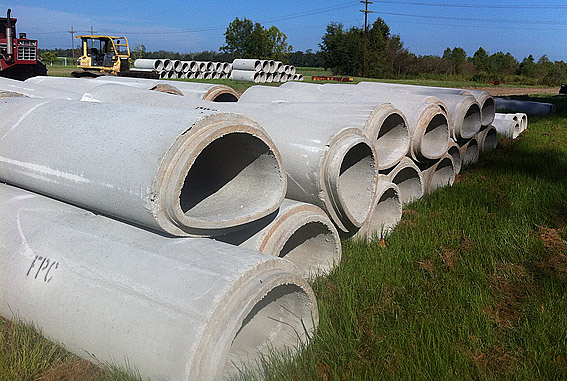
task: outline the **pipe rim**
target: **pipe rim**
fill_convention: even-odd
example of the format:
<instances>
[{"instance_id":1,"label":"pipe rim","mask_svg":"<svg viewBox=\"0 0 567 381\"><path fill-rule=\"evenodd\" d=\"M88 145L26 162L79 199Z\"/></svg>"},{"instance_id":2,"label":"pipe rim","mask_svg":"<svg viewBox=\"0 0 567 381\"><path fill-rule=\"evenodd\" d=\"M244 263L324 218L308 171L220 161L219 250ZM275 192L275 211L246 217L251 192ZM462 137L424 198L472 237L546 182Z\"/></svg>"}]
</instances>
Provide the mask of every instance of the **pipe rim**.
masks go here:
<instances>
[{"instance_id":1,"label":"pipe rim","mask_svg":"<svg viewBox=\"0 0 567 381\"><path fill-rule=\"evenodd\" d=\"M201 118L188 128L190 138L183 135L170 147L160 166L161 176L155 179L154 187L153 214L160 225L170 234L207 236L216 235L221 228L224 234L248 222L261 218L275 211L284 199L287 186L287 179L280 154L271 139L259 125L243 115L228 113L218 113ZM244 142L251 145L258 150L254 159L229 178L222 178L227 175L219 172L219 177L212 177L208 184L209 188L214 187L211 194L202 198L203 192L207 190L204 181L193 185L189 178L200 172L217 174L206 167L210 164L201 160L211 155L211 151L204 152L208 148L218 150L217 143L225 144L235 139L244 138ZM239 201L235 194L245 183L248 188L245 197L249 197L253 190L257 195L254 203ZM228 209L229 203L233 203L233 210ZM256 174L249 172L255 169L260 171ZM225 184L214 184L215 179L220 182ZM234 164L234 159L226 163ZM249 155L242 159L250 159ZM254 181L254 186L249 185ZM226 214L221 218L222 213Z\"/></svg>"},{"instance_id":2,"label":"pipe rim","mask_svg":"<svg viewBox=\"0 0 567 381\"><path fill-rule=\"evenodd\" d=\"M375 194L378 181L378 167L377 156L374 146L357 129L347 129L338 134L329 144L329 148L323 160L322 186L325 194L324 201L331 218L343 231L347 232L362 226L369 216L372 207L373 195ZM351 165L350 160L356 161Z\"/></svg>"},{"instance_id":3,"label":"pipe rim","mask_svg":"<svg viewBox=\"0 0 567 381\"><path fill-rule=\"evenodd\" d=\"M379 155L378 159L379 169L386 169L393 166L407 154L410 146L410 134L407 120L404 114L389 103L384 103L375 108L369 118L365 129L365 133L373 143L376 151Z\"/></svg>"},{"instance_id":4,"label":"pipe rim","mask_svg":"<svg viewBox=\"0 0 567 381\"><path fill-rule=\"evenodd\" d=\"M495 116L495 112L496 110L495 105L494 98L488 95L485 95L486 98L479 100L481 107L481 124L484 126L490 125L493 121Z\"/></svg>"},{"instance_id":5,"label":"pipe rim","mask_svg":"<svg viewBox=\"0 0 567 381\"><path fill-rule=\"evenodd\" d=\"M203 335L192 362L187 364L186 379L190 375L195 379L216 379L234 375L235 368L229 361L235 344L240 345L238 338L248 335L259 336L270 345L263 344L247 352L252 355L248 362L251 367L253 361L258 358L260 352L273 348L277 351L290 350L296 351L302 345L306 344L319 322L319 316L316 299L312 289L302 277L298 275L298 270L294 265L287 261L272 257L243 274L219 302L212 316L218 316L220 319L212 319L203 330ZM262 324L249 324L259 319L268 322L272 329L262 330ZM281 293L288 296L288 300L274 299ZM261 311L269 312L268 316L259 315ZM258 311L265 301L271 302ZM292 322L279 322L287 318ZM239 311L235 317L234 311Z\"/></svg>"},{"instance_id":6,"label":"pipe rim","mask_svg":"<svg viewBox=\"0 0 567 381\"><path fill-rule=\"evenodd\" d=\"M446 152L448 148L450 135L449 132L449 121L446 114L438 104L428 104L426 110L420 114L415 131L413 133L411 147L413 156L418 160L421 158L432 160L436 160L442 157Z\"/></svg>"},{"instance_id":7,"label":"pipe rim","mask_svg":"<svg viewBox=\"0 0 567 381\"><path fill-rule=\"evenodd\" d=\"M358 239L364 239L368 242L378 239L384 238L390 234L400 221L402 216L402 203L400 197L400 192L397 185L388 181L381 180L378 186L377 192L374 201L370 217L356 234L355 237Z\"/></svg>"},{"instance_id":8,"label":"pipe rim","mask_svg":"<svg viewBox=\"0 0 567 381\"><path fill-rule=\"evenodd\" d=\"M428 193L430 194L442 187L450 186L454 183L455 177L455 166L452 157L449 155L445 155L435 163L434 167L432 171L428 186Z\"/></svg>"},{"instance_id":9,"label":"pipe rim","mask_svg":"<svg viewBox=\"0 0 567 381\"><path fill-rule=\"evenodd\" d=\"M458 109L455 113L455 119L459 121L459 123L454 123L455 137L460 138L467 139L472 137L480 131L481 127L481 111L480 106L472 96L468 97L463 97L463 101L458 105Z\"/></svg>"},{"instance_id":10,"label":"pipe rim","mask_svg":"<svg viewBox=\"0 0 567 381\"><path fill-rule=\"evenodd\" d=\"M421 171L413 161L408 158L404 158L400 162L388 175L390 183L391 182L398 186L400 199L403 205L413 202L423 197L424 193L424 179Z\"/></svg>"},{"instance_id":11,"label":"pipe rim","mask_svg":"<svg viewBox=\"0 0 567 381\"><path fill-rule=\"evenodd\" d=\"M460 173L462 161L461 156L461 152L459 147L457 143L453 142L452 142L449 147L448 151L447 152L453 159L453 160L455 167L455 173L458 174Z\"/></svg>"}]
</instances>

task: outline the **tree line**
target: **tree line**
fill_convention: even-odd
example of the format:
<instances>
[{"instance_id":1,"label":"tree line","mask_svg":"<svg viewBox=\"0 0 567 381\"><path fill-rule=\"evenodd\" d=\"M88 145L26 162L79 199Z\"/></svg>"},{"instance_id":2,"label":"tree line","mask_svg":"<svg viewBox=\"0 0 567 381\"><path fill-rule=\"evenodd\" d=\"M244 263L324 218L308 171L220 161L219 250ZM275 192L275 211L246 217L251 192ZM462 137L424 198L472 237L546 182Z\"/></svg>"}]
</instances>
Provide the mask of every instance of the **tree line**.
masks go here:
<instances>
[{"instance_id":1,"label":"tree line","mask_svg":"<svg viewBox=\"0 0 567 381\"><path fill-rule=\"evenodd\" d=\"M364 29L357 27L345 28L343 24L332 22L328 25L319 45L320 50L293 51L293 47L288 44L286 35L275 26L267 28L246 18L242 19L237 18L229 24L225 33L225 44L216 51L205 51L185 54L162 50L148 52L144 45L136 45L131 51L132 59L143 58L165 58L181 60L190 60L230 62L237 58L254 58L279 60L300 67L323 67L338 75L363 76L374 78L411 79L419 78L434 79L469 80L481 82L492 82L496 81L512 84L543 85L555 86L567 82L567 63L560 61L552 61L545 55L536 60L531 54L520 62L509 53L498 52L491 54L481 47L470 57L465 50L459 47L447 48L441 56L433 55L417 55L408 51L404 46L399 35L391 33L390 28L383 19L379 18L368 28L366 37L367 41L366 65L364 65ZM40 49L40 53L48 53L45 58L51 59L55 56L64 57L72 57L72 49L57 49L49 51Z\"/></svg>"}]
</instances>

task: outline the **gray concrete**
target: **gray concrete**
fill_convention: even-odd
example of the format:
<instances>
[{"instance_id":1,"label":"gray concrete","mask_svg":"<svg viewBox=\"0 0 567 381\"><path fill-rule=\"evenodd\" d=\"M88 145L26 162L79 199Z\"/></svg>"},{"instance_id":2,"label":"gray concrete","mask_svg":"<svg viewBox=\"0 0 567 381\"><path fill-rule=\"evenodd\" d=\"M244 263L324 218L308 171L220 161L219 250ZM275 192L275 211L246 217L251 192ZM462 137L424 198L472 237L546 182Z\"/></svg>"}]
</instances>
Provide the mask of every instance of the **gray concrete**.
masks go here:
<instances>
[{"instance_id":1,"label":"gray concrete","mask_svg":"<svg viewBox=\"0 0 567 381\"><path fill-rule=\"evenodd\" d=\"M556 107L554 104L550 103L517 100L502 98L495 98L495 105L496 109L500 112L515 113L524 113L528 116L547 116L555 113Z\"/></svg>"},{"instance_id":2,"label":"gray concrete","mask_svg":"<svg viewBox=\"0 0 567 381\"><path fill-rule=\"evenodd\" d=\"M266 78L265 73L262 72L233 69L231 73L230 79L236 81L244 81L258 83L262 83L266 82Z\"/></svg>"},{"instance_id":3,"label":"gray concrete","mask_svg":"<svg viewBox=\"0 0 567 381\"><path fill-rule=\"evenodd\" d=\"M402 205L408 204L421 198L424 193L424 182L421 170L419 168L412 159L405 157L394 167L379 172L387 176L387 180L397 185L399 190L399 195Z\"/></svg>"},{"instance_id":4,"label":"gray concrete","mask_svg":"<svg viewBox=\"0 0 567 381\"><path fill-rule=\"evenodd\" d=\"M345 232L360 227L369 215L378 173L378 160L374 147L359 129L351 128L352 122L346 117L348 123L340 125L327 119L322 121L300 117L292 113L285 103L261 104L220 103L188 101L184 98L155 92L137 91L118 86L104 85L85 95L86 99L101 102L118 102L145 105L165 105L180 110L217 110L244 114L261 124L271 137L282 155L288 178L287 198L314 204L326 211L337 226Z\"/></svg>"},{"instance_id":5,"label":"gray concrete","mask_svg":"<svg viewBox=\"0 0 567 381\"><path fill-rule=\"evenodd\" d=\"M376 95L369 96L358 90L356 85L320 85L305 83L295 83L287 82L278 88L263 86L254 86L249 88L242 95L239 101L249 103L271 101L306 102L312 103L319 102L327 103L360 104L366 104L372 106L378 106L384 103L390 103L405 116L411 137L409 155L416 160L427 160L440 158L446 151L449 137L449 129L447 117L445 111L446 107L437 99L433 97L415 96L397 96L391 93L380 97Z\"/></svg>"},{"instance_id":6,"label":"gray concrete","mask_svg":"<svg viewBox=\"0 0 567 381\"><path fill-rule=\"evenodd\" d=\"M460 173L462 161L461 158L461 152L460 147L455 141L451 140L449 146L447 153L452 156L455 167L455 173L458 174Z\"/></svg>"},{"instance_id":7,"label":"gray concrete","mask_svg":"<svg viewBox=\"0 0 567 381\"><path fill-rule=\"evenodd\" d=\"M520 121L518 119L518 113L496 113L494 120L492 124L498 132L508 138L515 139L520 135L521 131Z\"/></svg>"},{"instance_id":8,"label":"gray concrete","mask_svg":"<svg viewBox=\"0 0 567 381\"><path fill-rule=\"evenodd\" d=\"M272 141L260 126L245 116L198 109L175 110L156 107L87 102L17 98L6 98L0 105L0 129L2 149L0 156L0 179L18 186L45 194L138 224L177 235L215 235L227 233L224 229L237 228L241 225L265 216L276 210L282 201L286 190L286 178L279 153Z\"/></svg>"},{"instance_id":9,"label":"gray concrete","mask_svg":"<svg viewBox=\"0 0 567 381\"><path fill-rule=\"evenodd\" d=\"M478 143L479 149L481 151L491 150L496 148L498 143L498 134L496 128L491 125L485 128L477 134L476 138Z\"/></svg>"},{"instance_id":10,"label":"gray concrete","mask_svg":"<svg viewBox=\"0 0 567 381\"><path fill-rule=\"evenodd\" d=\"M479 143L475 136L467 141L459 142L461 155L461 159L462 165L474 163L478 162L480 152L480 148Z\"/></svg>"},{"instance_id":11,"label":"gray concrete","mask_svg":"<svg viewBox=\"0 0 567 381\"><path fill-rule=\"evenodd\" d=\"M440 92L435 92L423 91L423 88L413 86L374 82L361 82L356 86L366 93L373 95L376 94L381 97L391 93L397 97L402 96L411 96L414 94L431 96L432 95L440 99L447 109L446 110L449 117L451 134L453 139L465 139L474 136L481 129L481 113L480 106L472 94L455 94Z\"/></svg>"},{"instance_id":12,"label":"gray concrete","mask_svg":"<svg viewBox=\"0 0 567 381\"><path fill-rule=\"evenodd\" d=\"M423 176L425 183L425 194L430 194L437 190L439 187L451 186L454 182L456 174L455 171L455 165L452 156L447 154L437 161L429 163L419 163L418 165L422 171Z\"/></svg>"},{"instance_id":13,"label":"gray concrete","mask_svg":"<svg viewBox=\"0 0 567 381\"><path fill-rule=\"evenodd\" d=\"M246 229L223 236L214 238L220 241L283 258L292 262L300 269L304 277L310 279L320 275L328 274L333 268L339 264L341 257L341 244L339 234L337 230L323 210L311 204L286 199L277 211L264 218L249 224Z\"/></svg>"},{"instance_id":14,"label":"gray concrete","mask_svg":"<svg viewBox=\"0 0 567 381\"><path fill-rule=\"evenodd\" d=\"M32 98L51 98L56 99L79 100L83 94L74 92L57 89L37 84L24 82L16 80L0 77L0 97L21 96Z\"/></svg>"},{"instance_id":15,"label":"gray concrete","mask_svg":"<svg viewBox=\"0 0 567 381\"><path fill-rule=\"evenodd\" d=\"M158 71L160 71L164 70L164 64L162 60L160 59L136 59L134 62L134 68L146 69L150 69Z\"/></svg>"},{"instance_id":16,"label":"gray concrete","mask_svg":"<svg viewBox=\"0 0 567 381\"><path fill-rule=\"evenodd\" d=\"M520 126L520 133L521 133L527 129L528 123L527 115L524 113L516 113L516 116Z\"/></svg>"},{"instance_id":17,"label":"gray concrete","mask_svg":"<svg viewBox=\"0 0 567 381\"><path fill-rule=\"evenodd\" d=\"M376 195L370 217L354 236L355 239L370 241L387 237L396 226L401 219L402 215L402 203L400 199L400 194L398 186L388 181L386 176L380 176Z\"/></svg>"},{"instance_id":18,"label":"gray concrete","mask_svg":"<svg viewBox=\"0 0 567 381\"><path fill-rule=\"evenodd\" d=\"M232 64L233 71L234 70L259 71L263 70L262 69L262 61L258 59L235 59Z\"/></svg>"},{"instance_id":19,"label":"gray concrete","mask_svg":"<svg viewBox=\"0 0 567 381\"><path fill-rule=\"evenodd\" d=\"M92 362L119 366L139 372L142 379L211 380L238 374L236 367L246 363L255 366L254 361L273 350L294 352L300 342L305 343L318 324L318 312L314 294L295 266L288 261L207 239L187 238L168 238L29 192L0 184L0 212L3 222L0 226L0 314L7 319L17 318L40 329L43 335L74 353Z\"/></svg>"}]
</instances>

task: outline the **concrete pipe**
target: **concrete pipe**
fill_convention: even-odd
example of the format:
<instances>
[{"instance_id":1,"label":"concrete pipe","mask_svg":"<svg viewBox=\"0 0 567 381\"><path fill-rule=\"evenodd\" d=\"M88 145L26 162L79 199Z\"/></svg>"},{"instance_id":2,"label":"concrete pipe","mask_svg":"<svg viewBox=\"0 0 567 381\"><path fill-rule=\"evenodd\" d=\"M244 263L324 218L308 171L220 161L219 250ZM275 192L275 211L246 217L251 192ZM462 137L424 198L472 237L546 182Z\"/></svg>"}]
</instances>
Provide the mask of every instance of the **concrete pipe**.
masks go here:
<instances>
[{"instance_id":1,"label":"concrete pipe","mask_svg":"<svg viewBox=\"0 0 567 381\"><path fill-rule=\"evenodd\" d=\"M454 183L456 174L455 173L455 165L452 156L447 154L437 161L429 163L418 163L418 165L422 171L423 178L425 182L424 193L429 195L441 187L450 186Z\"/></svg>"},{"instance_id":2,"label":"concrete pipe","mask_svg":"<svg viewBox=\"0 0 567 381\"><path fill-rule=\"evenodd\" d=\"M421 171L414 161L407 157L404 157L395 167L379 172L387 176L387 181L391 182L397 185L399 190L399 196L403 206L421 198L424 193L424 180Z\"/></svg>"},{"instance_id":3,"label":"concrete pipe","mask_svg":"<svg viewBox=\"0 0 567 381\"><path fill-rule=\"evenodd\" d=\"M172 61L168 59L164 59L163 62L163 70L168 71L169 71L173 70L173 63Z\"/></svg>"},{"instance_id":4,"label":"concrete pipe","mask_svg":"<svg viewBox=\"0 0 567 381\"><path fill-rule=\"evenodd\" d=\"M242 95L239 101L247 103L273 101L310 102L309 108L316 102L328 102L328 109L326 113L333 112L333 116L342 114L333 111L339 102L343 104L342 109L361 104L368 106L389 103L389 100L394 99L394 105L400 115L405 115L403 130L394 128L392 138L399 138L399 144L390 138L385 142L384 149L377 147L380 158L381 169L389 168L408 152L416 160L438 159L447 151L449 136L449 128L445 112L440 108L443 104L437 98L420 96L407 97L401 96L397 98L391 95L380 98L376 96L362 96L356 85L334 86L287 82L279 87L255 86L249 88ZM372 138L379 135L367 132L368 136ZM390 158L381 159L386 155L392 154ZM346 111L344 117L352 113ZM402 127L401 122L395 125ZM408 131L412 137L408 139ZM319 117L319 113L313 113Z\"/></svg>"},{"instance_id":5,"label":"concrete pipe","mask_svg":"<svg viewBox=\"0 0 567 381\"><path fill-rule=\"evenodd\" d=\"M298 346L308 341L318 323L318 313L314 294L295 266L288 261L206 239L164 237L46 197L5 185L0 185L0 211L4 223L0 224L2 252L0 260L0 314L6 319L17 319L38 327L43 335L91 362L131 369L144 379L209 380L238 376L238 369L246 364L254 369L258 360L272 351L295 351Z\"/></svg>"},{"instance_id":6,"label":"concrete pipe","mask_svg":"<svg viewBox=\"0 0 567 381\"><path fill-rule=\"evenodd\" d=\"M190 62L188 61L181 61L182 67L182 73L183 73L187 74L190 70Z\"/></svg>"},{"instance_id":7,"label":"concrete pipe","mask_svg":"<svg viewBox=\"0 0 567 381\"><path fill-rule=\"evenodd\" d=\"M495 106L497 110L509 112L514 113L524 113L529 116L547 116L553 114L556 110L556 106L551 103L538 102L517 100L502 98L494 98Z\"/></svg>"},{"instance_id":8,"label":"concrete pipe","mask_svg":"<svg viewBox=\"0 0 567 381\"><path fill-rule=\"evenodd\" d=\"M173 70L172 70L168 72L167 78L170 79L177 79L178 77L178 72L177 72Z\"/></svg>"},{"instance_id":9,"label":"concrete pipe","mask_svg":"<svg viewBox=\"0 0 567 381\"><path fill-rule=\"evenodd\" d=\"M231 73L231 80L240 81L246 81L250 82L259 83L265 82L265 76L263 72L258 72L242 70L235 70L233 69Z\"/></svg>"},{"instance_id":10,"label":"concrete pipe","mask_svg":"<svg viewBox=\"0 0 567 381\"><path fill-rule=\"evenodd\" d=\"M22 96L32 98L50 98L59 99L76 100L80 99L81 95L80 93L57 89L30 82L24 82L7 78L0 77L0 98L15 96Z\"/></svg>"},{"instance_id":11,"label":"concrete pipe","mask_svg":"<svg viewBox=\"0 0 567 381\"><path fill-rule=\"evenodd\" d=\"M222 72L223 68L223 67L222 63L218 62L212 62L213 70L213 72L220 73Z\"/></svg>"},{"instance_id":12,"label":"concrete pipe","mask_svg":"<svg viewBox=\"0 0 567 381\"><path fill-rule=\"evenodd\" d=\"M91 102L10 98L0 103L0 125L2 150L0 158L0 180L128 221L174 235L207 236L226 234L228 229L236 229L243 224L265 216L277 209L285 194L286 180L280 156L272 141L258 124L243 116L204 110L176 110L153 107ZM112 115L112 122L102 124L100 115Z\"/></svg>"},{"instance_id":13,"label":"concrete pipe","mask_svg":"<svg viewBox=\"0 0 567 381\"><path fill-rule=\"evenodd\" d=\"M363 226L358 230L354 236L355 239L365 240L370 243L373 240L387 237L397 225L401 219L402 215L402 203L400 199L400 194L398 186L386 180L388 178L382 175L379 181L375 201L370 216Z\"/></svg>"},{"instance_id":14,"label":"concrete pipe","mask_svg":"<svg viewBox=\"0 0 567 381\"><path fill-rule=\"evenodd\" d=\"M269 73L274 74L277 70L277 62L273 60L269 60L270 67L269 68Z\"/></svg>"},{"instance_id":15,"label":"concrete pipe","mask_svg":"<svg viewBox=\"0 0 567 381\"><path fill-rule=\"evenodd\" d=\"M230 74L230 73L232 70L232 64L230 63L225 62L223 65L223 72L226 74Z\"/></svg>"},{"instance_id":16,"label":"concrete pipe","mask_svg":"<svg viewBox=\"0 0 567 381\"><path fill-rule=\"evenodd\" d=\"M416 94L436 96L445 102L445 95L448 94L465 96L472 95L478 103L480 107L481 124L484 126L489 125L493 120L495 111L494 100L487 91L449 88L422 86L398 84L387 84L379 83L379 85L384 85L408 90ZM365 82L362 86L366 86L370 82Z\"/></svg>"},{"instance_id":17,"label":"concrete pipe","mask_svg":"<svg viewBox=\"0 0 567 381\"><path fill-rule=\"evenodd\" d=\"M528 120L527 119L527 115L524 113L516 113L516 116L519 123L520 129L519 127L520 133L520 134L527 129Z\"/></svg>"},{"instance_id":18,"label":"concrete pipe","mask_svg":"<svg viewBox=\"0 0 567 381\"><path fill-rule=\"evenodd\" d=\"M189 72L197 72L199 69L199 65L196 61L190 60L192 61L188 61L189 67Z\"/></svg>"},{"instance_id":19,"label":"concrete pipe","mask_svg":"<svg viewBox=\"0 0 567 381\"><path fill-rule=\"evenodd\" d=\"M266 73L266 77L265 82L268 83L272 83L273 81L273 74L271 73Z\"/></svg>"},{"instance_id":20,"label":"concrete pipe","mask_svg":"<svg viewBox=\"0 0 567 381\"><path fill-rule=\"evenodd\" d=\"M459 174L461 169L462 160L461 159L461 151L459 146L455 141L451 139L447 153L448 154L453 158L453 160L455 167L455 174Z\"/></svg>"},{"instance_id":21,"label":"concrete pipe","mask_svg":"<svg viewBox=\"0 0 567 381\"><path fill-rule=\"evenodd\" d=\"M488 126L477 135L478 146L479 146L481 152L483 151L495 149L498 143L498 134L496 129L492 126Z\"/></svg>"},{"instance_id":22,"label":"concrete pipe","mask_svg":"<svg viewBox=\"0 0 567 381\"><path fill-rule=\"evenodd\" d=\"M134 66L135 68L148 69L154 69L152 70L160 71L164 70L164 62L160 59L136 59L134 62Z\"/></svg>"},{"instance_id":23,"label":"concrete pipe","mask_svg":"<svg viewBox=\"0 0 567 381\"><path fill-rule=\"evenodd\" d=\"M280 82L287 82L289 78L289 75L285 73L282 73L280 76Z\"/></svg>"},{"instance_id":24,"label":"concrete pipe","mask_svg":"<svg viewBox=\"0 0 567 381\"><path fill-rule=\"evenodd\" d=\"M261 71L265 73L269 73L271 69L271 65L270 60L261 60L262 66Z\"/></svg>"},{"instance_id":25,"label":"concrete pipe","mask_svg":"<svg viewBox=\"0 0 567 381\"><path fill-rule=\"evenodd\" d=\"M249 224L246 229L223 236L215 237L216 240L287 259L296 265L301 271L304 278L311 279L317 276L328 274L333 268L339 264L341 257L341 244L339 235L337 230L323 210L311 204L286 199L277 211L264 218Z\"/></svg>"},{"instance_id":26,"label":"concrete pipe","mask_svg":"<svg viewBox=\"0 0 567 381\"><path fill-rule=\"evenodd\" d=\"M430 95L433 95L440 99L445 106L450 123L451 135L455 140L470 138L480 131L481 125L481 113L480 106L472 94L467 95L447 94L440 92ZM419 91L419 86L417 93L413 86L408 85L400 86L396 84L392 84L375 82L361 82L356 86L362 89L366 93L370 94L381 93L393 93L397 99L402 95L412 96L412 94L425 95L429 95ZM386 96L385 94L380 96Z\"/></svg>"},{"instance_id":27,"label":"concrete pipe","mask_svg":"<svg viewBox=\"0 0 567 381\"><path fill-rule=\"evenodd\" d=\"M285 68L284 64L280 61L276 61L276 72L280 74L284 73L285 69Z\"/></svg>"},{"instance_id":28,"label":"concrete pipe","mask_svg":"<svg viewBox=\"0 0 567 381\"><path fill-rule=\"evenodd\" d=\"M183 72L179 74L179 78L184 79L190 78L189 77L189 72Z\"/></svg>"},{"instance_id":29,"label":"concrete pipe","mask_svg":"<svg viewBox=\"0 0 567 381\"><path fill-rule=\"evenodd\" d=\"M475 163L478 161L479 157L480 150L478 140L474 137L467 141L459 143L460 147L462 165Z\"/></svg>"},{"instance_id":30,"label":"concrete pipe","mask_svg":"<svg viewBox=\"0 0 567 381\"><path fill-rule=\"evenodd\" d=\"M168 72L164 70L162 71L160 71L159 74L160 79L167 79L168 75Z\"/></svg>"},{"instance_id":31,"label":"concrete pipe","mask_svg":"<svg viewBox=\"0 0 567 381\"><path fill-rule=\"evenodd\" d=\"M281 82L281 74L278 72L277 72L273 74L273 77L272 82Z\"/></svg>"},{"instance_id":32,"label":"concrete pipe","mask_svg":"<svg viewBox=\"0 0 567 381\"><path fill-rule=\"evenodd\" d=\"M288 75L292 74L291 73L291 66L289 65L284 65L284 73Z\"/></svg>"},{"instance_id":33,"label":"concrete pipe","mask_svg":"<svg viewBox=\"0 0 567 381\"><path fill-rule=\"evenodd\" d=\"M289 111L285 104L255 104L198 102L171 95L132 89L122 89L118 86L105 85L106 89L102 87L93 90L89 95L89 100L100 102L111 102L132 103L142 105L164 105L175 109L179 112L199 110L219 111L224 110L249 116L262 125L270 135L282 156L288 177L287 197L295 200L312 203L325 210L342 230L348 231L359 227L368 216L378 173L376 151L368 139L358 130L347 125L332 124L327 121L302 118Z\"/></svg>"},{"instance_id":34,"label":"concrete pipe","mask_svg":"<svg viewBox=\"0 0 567 381\"><path fill-rule=\"evenodd\" d=\"M291 75L295 75L296 73L296 67L292 65L290 65L290 70L289 74Z\"/></svg>"},{"instance_id":35,"label":"concrete pipe","mask_svg":"<svg viewBox=\"0 0 567 381\"><path fill-rule=\"evenodd\" d=\"M234 70L251 71L255 71L257 72L262 70L263 68L263 63L261 60L257 59L235 59L232 64L232 69Z\"/></svg>"},{"instance_id":36,"label":"concrete pipe","mask_svg":"<svg viewBox=\"0 0 567 381\"><path fill-rule=\"evenodd\" d=\"M208 71L204 73L204 75L203 79L207 80L212 79L213 79L212 76L213 72L210 72Z\"/></svg>"},{"instance_id":37,"label":"concrete pipe","mask_svg":"<svg viewBox=\"0 0 567 381\"><path fill-rule=\"evenodd\" d=\"M183 63L179 60L174 60L172 61L173 65L173 71L178 72L176 73L181 73L183 70Z\"/></svg>"},{"instance_id":38,"label":"concrete pipe","mask_svg":"<svg viewBox=\"0 0 567 381\"><path fill-rule=\"evenodd\" d=\"M521 131L520 123L518 119L518 115L515 113L496 113L492 125L496 128L497 132L503 135L508 138L515 139L520 135Z\"/></svg>"},{"instance_id":39,"label":"concrete pipe","mask_svg":"<svg viewBox=\"0 0 567 381\"><path fill-rule=\"evenodd\" d=\"M234 102L238 101L238 95L236 91L229 86L216 84L189 82L183 82L177 81L173 83L174 86L170 85L172 82L156 80L118 77L110 77L107 79L96 79L97 87L103 84L117 84L135 87L142 89L156 90L160 91L161 87L173 87L172 91L162 91L183 95L186 99L191 98L191 99L206 100L217 102ZM89 91L95 88L89 86Z\"/></svg>"}]
</instances>

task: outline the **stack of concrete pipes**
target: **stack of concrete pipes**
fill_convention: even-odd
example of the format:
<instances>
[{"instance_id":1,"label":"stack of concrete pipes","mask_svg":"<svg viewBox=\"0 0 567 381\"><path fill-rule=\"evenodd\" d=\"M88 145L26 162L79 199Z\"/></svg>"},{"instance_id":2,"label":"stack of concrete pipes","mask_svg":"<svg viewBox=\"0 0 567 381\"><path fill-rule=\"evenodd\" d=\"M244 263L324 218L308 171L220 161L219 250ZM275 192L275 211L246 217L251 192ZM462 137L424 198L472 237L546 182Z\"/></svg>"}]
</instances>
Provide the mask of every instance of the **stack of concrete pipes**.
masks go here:
<instances>
[{"instance_id":1,"label":"stack of concrete pipes","mask_svg":"<svg viewBox=\"0 0 567 381\"><path fill-rule=\"evenodd\" d=\"M82 84L98 81L99 88L130 90L134 101L140 92L187 102L202 102L194 94L207 94L202 85L173 95L151 90L153 83L140 86L136 80L120 85L103 80L62 79L41 84L0 79L0 125L2 149L0 156L0 208L4 224L0 224L0 315L33 323L43 334L90 361L132 368L146 379L217 379L237 374L240 368L256 366L259 357L275 351L294 350L307 343L318 323L317 301L306 279L329 271L340 262L341 249L338 231L324 211L312 204L285 199L288 179L280 152L263 127L245 115L198 106L182 109L97 100L98 88L78 94ZM68 80L67 92L58 88Z\"/></svg>"},{"instance_id":2,"label":"stack of concrete pipes","mask_svg":"<svg viewBox=\"0 0 567 381\"><path fill-rule=\"evenodd\" d=\"M254 59L235 59L232 64L233 69L230 78L233 80L245 81L257 83L288 82L286 81L303 81L303 75L296 73L296 68L292 65L286 65L279 61Z\"/></svg>"},{"instance_id":3,"label":"stack of concrete pipes","mask_svg":"<svg viewBox=\"0 0 567 381\"><path fill-rule=\"evenodd\" d=\"M515 139L523 132L527 129L527 115L524 113L496 113L495 118L493 122L494 127L496 128L497 132L508 138Z\"/></svg>"},{"instance_id":4,"label":"stack of concrete pipes","mask_svg":"<svg viewBox=\"0 0 567 381\"><path fill-rule=\"evenodd\" d=\"M232 71L232 64L224 62L198 61L187 61L163 59L136 59L133 66L137 70L145 70L154 71L159 74L160 78L167 79L185 78L190 79L229 79Z\"/></svg>"}]
</instances>

